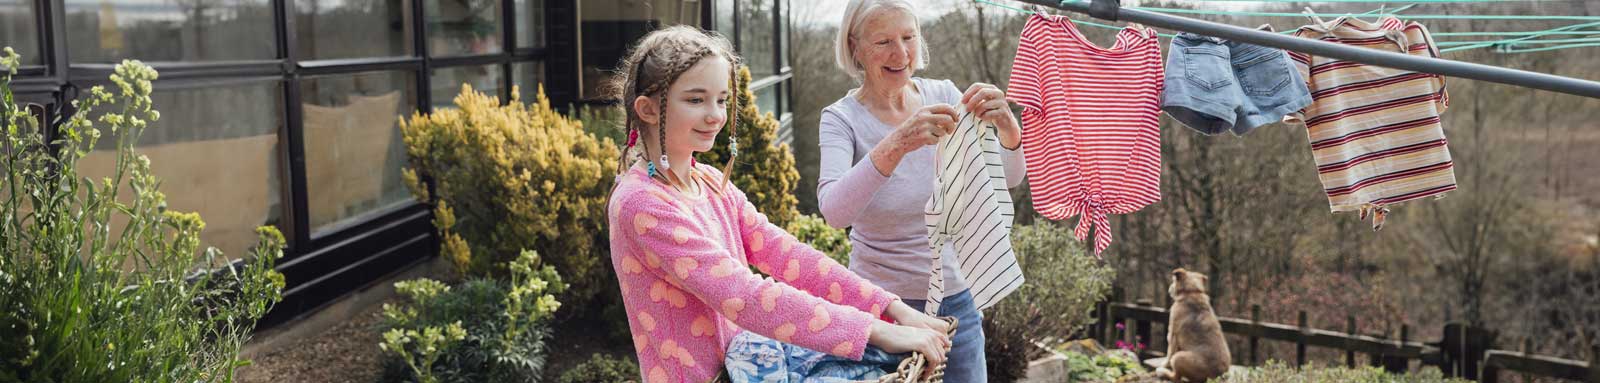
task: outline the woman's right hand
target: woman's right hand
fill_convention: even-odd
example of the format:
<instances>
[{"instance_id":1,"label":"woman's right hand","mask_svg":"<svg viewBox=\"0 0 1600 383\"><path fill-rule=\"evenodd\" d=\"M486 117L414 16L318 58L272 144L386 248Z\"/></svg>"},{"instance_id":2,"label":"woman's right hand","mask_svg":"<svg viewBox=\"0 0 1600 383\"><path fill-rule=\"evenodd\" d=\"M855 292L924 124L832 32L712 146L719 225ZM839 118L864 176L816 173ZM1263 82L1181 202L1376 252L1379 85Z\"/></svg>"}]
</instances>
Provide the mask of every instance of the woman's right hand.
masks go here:
<instances>
[{"instance_id":1,"label":"woman's right hand","mask_svg":"<svg viewBox=\"0 0 1600 383\"><path fill-rule=\"evenodd\" d=\"M943 363L951 345L951 341L947 335L927 329L891 324L886 322L878 321L871 326L869 337L869 344L876 346L890 353L919 352L926 357L925 373L931 374L937 366Z\"/></svg>"},{"instance_id":2,"label":"woman's right hand","mask_svg":"<svg viewBox=\"0 0 1600 383\"><path fill-rule=\"evenodd\" d=\"M955 129L958 116L956 109L949 104L934 104L921 108L899 125L891 134L878 144L873 153L873 160L880 174L887 176L892 173L903 156L924 146L937 144L942 137L951 134Z\"/></svg>"}]
</instances>

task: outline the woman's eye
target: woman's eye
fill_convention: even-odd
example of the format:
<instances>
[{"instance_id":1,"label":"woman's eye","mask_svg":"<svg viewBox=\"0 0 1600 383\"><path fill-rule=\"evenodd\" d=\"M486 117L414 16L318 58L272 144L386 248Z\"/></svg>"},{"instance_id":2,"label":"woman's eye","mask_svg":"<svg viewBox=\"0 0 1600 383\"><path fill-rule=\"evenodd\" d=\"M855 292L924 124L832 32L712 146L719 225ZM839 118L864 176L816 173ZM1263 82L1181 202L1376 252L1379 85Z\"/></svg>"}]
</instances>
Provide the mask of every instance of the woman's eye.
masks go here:
<instances>
[{"instance_id":1,"label":"woman's eye","mask_svg":"<svg viewBox=\"0 0 1600 383\"><path fill-rule=\"evenodd\" d=\"M884 40L876 43L876 44L882 46L882 45L886 45L891 41L889 40Z\"/></svg>"}]
</instances>

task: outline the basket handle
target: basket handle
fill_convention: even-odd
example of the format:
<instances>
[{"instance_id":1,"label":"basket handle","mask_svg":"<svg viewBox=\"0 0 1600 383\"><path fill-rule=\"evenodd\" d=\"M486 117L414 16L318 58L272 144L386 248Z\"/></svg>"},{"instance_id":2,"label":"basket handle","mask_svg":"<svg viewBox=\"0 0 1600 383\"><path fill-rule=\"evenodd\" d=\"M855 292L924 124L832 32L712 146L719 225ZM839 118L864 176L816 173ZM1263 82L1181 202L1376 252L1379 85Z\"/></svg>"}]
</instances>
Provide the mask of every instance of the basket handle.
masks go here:
<instances>
[{"instance_id":1,"label":"basket handle","mask_svg":"<svg viewBox=\"0 0 1600 383\"><path fill-rule=\"evenodd\" d=\"M926 356L919 352L913 352L911 356L903 360L900 364L895 375L900 379L889 382L912 383L925 382L932 381L936 379L942 380L945 363L942 363L934 369L936 370L927 377L922 377L926 363L927 363ZM958 318L951 316L939 317L949 323L947 335L953 338L956 332L958 325Z\"/></svg>"}]
</instances>

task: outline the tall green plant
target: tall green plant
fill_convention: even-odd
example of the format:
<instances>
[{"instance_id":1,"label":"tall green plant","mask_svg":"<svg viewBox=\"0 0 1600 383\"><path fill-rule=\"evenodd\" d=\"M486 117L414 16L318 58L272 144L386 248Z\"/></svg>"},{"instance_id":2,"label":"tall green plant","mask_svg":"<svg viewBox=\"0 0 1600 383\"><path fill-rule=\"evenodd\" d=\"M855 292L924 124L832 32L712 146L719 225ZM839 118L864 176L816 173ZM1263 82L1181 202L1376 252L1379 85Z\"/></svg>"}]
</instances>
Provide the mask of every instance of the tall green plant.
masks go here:
<instances>
[{"instance_id":1,"label":"tall green plant","mask_svg":"<svg viewBox=\"0 0 1600 383\"><path fill-rule=\"evenodd\" d=\"M280 297L284 277L273 271L274 261L282 256L283 237L274 227L257 228L258 242L244 262L230 263L214 248L198 251L204 223L197 214L169 211L148 158L133 150L144 128L160 118L149 97L157 72L138 61L122 61L110 77L114 91L94 86L88 99L77 102L79 111L55 131L56 141L44 142L45 127L15 103L9 86L20 58L8 47L0 58L0 108L6 140L0 146L0 256L0 382L191 382L232 381L233 369L246 363L237 356L255 323ZM92 150L103 133L96 123L108 128L115 143L116 168L113 175L97 180L79 177L76 164ZM117 110L94 116L99 107L121 107ZM133 195L120 194L126 187Z\"/></svg>"}]
</instances>

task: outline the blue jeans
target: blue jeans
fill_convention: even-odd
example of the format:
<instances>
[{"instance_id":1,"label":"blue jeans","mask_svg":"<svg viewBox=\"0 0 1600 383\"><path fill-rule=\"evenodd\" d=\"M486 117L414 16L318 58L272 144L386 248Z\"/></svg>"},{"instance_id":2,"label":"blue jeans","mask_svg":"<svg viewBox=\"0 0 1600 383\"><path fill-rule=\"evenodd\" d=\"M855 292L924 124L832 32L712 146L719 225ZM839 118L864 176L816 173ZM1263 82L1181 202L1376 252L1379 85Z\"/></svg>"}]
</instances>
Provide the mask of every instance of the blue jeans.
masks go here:
<instances>
[{"instance_id":1,"label":"blue jeans","mask_svg":"<svg viewBox=\"0 0 1600 383\"><path fill-rule=\"evenodd\" d=\"M1304 108L1313 101L1305 82L1287 54L1282 50L1187 33L1181 33L1172 39L1166 66L1162 106L1168 115L1194 130L1209 135L1230 131L1236 135L1243 135L1262 125L1280 121L1284 116Z\"/></svg>"},{"instance_id":2,"label":"blue jeans","mask_svg":"<svg viewBox=\"0 0 1600 383\"><path fill-rule=\"evenodd\" d=\"M964 383L987 382L987 376L985 350L985 337L982 327L982 314L977 309L969 290L965 290L947 297L941 303L937 316L952 316L958 319L958 328L952 340L952 350L948 353L944 381L952 383ZM927 301L907 299L903 301L911 307L920 311L924 309Z\"/></svg>"}]
</instances>

